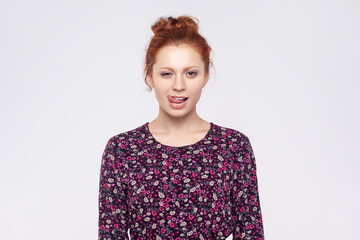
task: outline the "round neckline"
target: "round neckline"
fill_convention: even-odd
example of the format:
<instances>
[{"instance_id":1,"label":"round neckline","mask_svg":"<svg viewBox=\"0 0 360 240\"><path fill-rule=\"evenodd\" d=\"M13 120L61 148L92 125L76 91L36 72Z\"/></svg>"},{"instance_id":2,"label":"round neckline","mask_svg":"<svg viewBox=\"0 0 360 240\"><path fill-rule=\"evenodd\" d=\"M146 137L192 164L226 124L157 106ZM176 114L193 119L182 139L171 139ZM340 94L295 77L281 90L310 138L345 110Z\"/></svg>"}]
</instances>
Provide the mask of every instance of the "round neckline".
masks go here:
<instances>
[{"instance_id":1,"label":"round neckline","mask_svg":"<svg viewBox=\"0 0 360 240\"><path fill-rule=\"evenodd\" d=\"M194 147L199 144L205 141L209 136L213 130L214 126L214 125L211 121L210 123L210 127L206 134L203 138L198 141L194 143L189 145L177 146L172 146L161 143L155 139L155 138L152 134L149 129L149 122L146 122L145 124L145 128L147 132L148 135L152 138L154 143L159 145L164 148L178 149Z\"/></svg>"}]
</instances>

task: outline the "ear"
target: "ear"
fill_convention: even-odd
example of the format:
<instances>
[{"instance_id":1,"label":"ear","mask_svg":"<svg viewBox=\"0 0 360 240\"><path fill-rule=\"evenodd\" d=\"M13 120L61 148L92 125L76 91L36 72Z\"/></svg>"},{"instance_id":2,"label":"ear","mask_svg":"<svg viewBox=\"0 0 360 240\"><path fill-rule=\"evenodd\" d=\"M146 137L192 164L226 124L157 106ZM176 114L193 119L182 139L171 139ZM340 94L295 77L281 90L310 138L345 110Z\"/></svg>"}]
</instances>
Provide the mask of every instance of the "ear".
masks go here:
<instances>
[{"instance_id":1,"label":"ear","mask_svg":"<svg viewBox=\"0 0 360 240\"><path fill-rule=\"evenodd\" d=\"M205 72L204 83L203 81L203 86L204 88L207 83L209 78L209 72L207 72L206 74Z\"/></svg>"},{"instance_id":2,"label":"ear","mask_svg":"<svg viewBox=\"0 0 360 240\"><path fill-rule=\"evenodd\" d=\"M154 85L153 80L151 74L149 74L147 78L148 78L148 83L152 86L150 87L154 88Z\"/></svg>"}]
</instances>

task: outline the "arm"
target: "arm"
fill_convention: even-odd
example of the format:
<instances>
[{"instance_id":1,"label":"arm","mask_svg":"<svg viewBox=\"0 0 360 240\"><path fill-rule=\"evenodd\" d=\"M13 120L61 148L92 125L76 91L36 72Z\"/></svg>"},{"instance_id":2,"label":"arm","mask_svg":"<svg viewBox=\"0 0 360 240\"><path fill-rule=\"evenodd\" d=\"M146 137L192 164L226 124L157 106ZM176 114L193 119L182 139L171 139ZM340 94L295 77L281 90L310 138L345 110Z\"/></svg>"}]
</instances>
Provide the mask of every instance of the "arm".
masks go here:
<instances>
[{"instance_id":1,"label":"arm","mask_svg":"<svg viewBox=\"0 0 360 240\"><path fill-rule=\"evenodd\" d=\"M262 218L259 197L257 179L255 159L252 147L248 138L245 136L239 144L239 149L237 158L234 164L234 179L231 192L232 204L232 215L235 222L235 227L233 240L238 240L242 239L251 240L264 240L264 234Z\"/></svg>"},{"instance_id":2,"label":"arm","mask_svg":"<svg viewBox=\"0 0 360 240\"><path fill-rule=\"evenodd\" d=\"M108 240L123 239L129 240L127 232L128 228L128 210L126 200L126 189L121 176L121 170L116 165L121 165L121 163L116 162L116 150L117 146L115 140L114 142L112 137L108 142L103 154L102 158L100 174L99 195L99 206L98 239L104 239Z\"/></svg>"}]
</instances>

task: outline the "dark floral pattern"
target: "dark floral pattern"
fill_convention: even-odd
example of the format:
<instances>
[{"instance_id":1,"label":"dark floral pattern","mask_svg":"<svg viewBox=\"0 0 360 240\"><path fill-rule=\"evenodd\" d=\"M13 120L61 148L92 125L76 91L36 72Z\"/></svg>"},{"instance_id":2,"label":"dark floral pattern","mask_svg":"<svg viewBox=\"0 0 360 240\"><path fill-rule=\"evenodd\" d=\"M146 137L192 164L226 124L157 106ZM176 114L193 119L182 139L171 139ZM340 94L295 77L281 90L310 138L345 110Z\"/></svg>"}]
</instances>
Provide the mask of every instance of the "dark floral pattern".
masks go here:
<instances>
[{"instance_id":1,"label":"dark floral pattern","mask_svg":"<svg viewBox=\"0 0 360 240\"><path fill-rule=\"evenodd\" d=\"M109 139L102 157L100 174L99 205L99 225L98 239L104 240L123 239L129 239L127 232L129 228L131 239L141 240L156 239L154 240L169 239L181 240L190 239L226 239L232 232L234 240L244 239L259 240L264 240L263 225L258 190L255 157L248 137L236 130L220 126L210 122L211 126L205 137L194 144L180 147L169 146L162 144L155 139L151 133L147 123L134 129L114 136Z\"/></svg>"}]
</instances>

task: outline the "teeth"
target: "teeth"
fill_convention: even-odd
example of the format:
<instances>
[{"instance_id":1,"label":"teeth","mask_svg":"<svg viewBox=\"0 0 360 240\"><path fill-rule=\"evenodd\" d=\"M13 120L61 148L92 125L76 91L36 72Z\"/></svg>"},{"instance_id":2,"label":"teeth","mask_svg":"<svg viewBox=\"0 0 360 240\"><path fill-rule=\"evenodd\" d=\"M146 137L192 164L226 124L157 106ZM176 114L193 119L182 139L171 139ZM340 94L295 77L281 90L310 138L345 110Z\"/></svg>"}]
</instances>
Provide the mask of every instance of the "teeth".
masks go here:
<instances>
[{"instance_id":1,"label":"teeth","mask_svg":"<svg viewBox=\"0 0 360 240\"><path fill-rule=\"evenodd\" d=\"M174 99L179 100L184 100L186 98L181 98L173 97Z\"/></svg>"}]
</instances>

